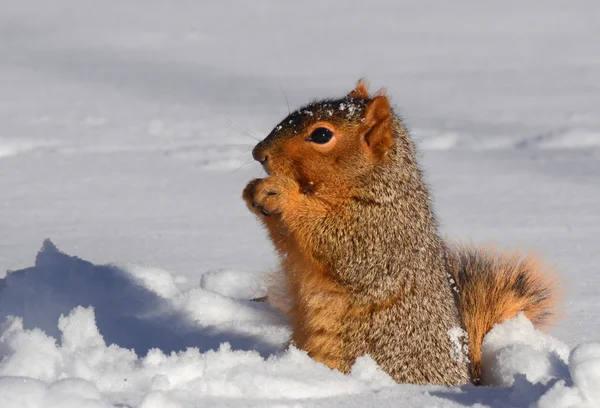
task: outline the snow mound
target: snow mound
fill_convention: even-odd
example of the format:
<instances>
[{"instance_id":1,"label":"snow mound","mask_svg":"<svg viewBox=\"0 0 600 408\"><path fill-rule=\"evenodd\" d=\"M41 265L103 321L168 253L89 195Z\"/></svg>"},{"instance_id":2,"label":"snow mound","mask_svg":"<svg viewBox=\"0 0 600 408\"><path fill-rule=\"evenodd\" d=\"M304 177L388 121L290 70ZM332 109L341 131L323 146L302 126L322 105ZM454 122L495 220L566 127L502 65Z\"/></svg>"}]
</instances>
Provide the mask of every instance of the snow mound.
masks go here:
<instances>
[{"instance_id":1,"label":"snow mound","mask_svg":"<svg viewBox=\"0 0 600 408\"><path fill-rule=\"evenodd\" d=\"M402 400L409 407L431 406L450 407L474 405L500 407L528 406L541 408L594 407L600 403L600 344L584 344L572 351L558 340L538 330L522 315L496 326L483 341L483 381L496 387L449 387L396 384L368 355L358 359L348 376L312 360L306 353L293 347L285 348L289 333L285 320L265 304L248 300L265 290L254 282L257 276L229 270L214 270L204 273L199 287L184 287L187 282L164 270L136 265L97 265L62 253L47 239L32 268L10 272L0 282L0 401L1 408L32 407L123 407L268 406L329 406L362 407L377 399L377 407L395 406Z\"/></svg>"},{"instance_id":2,"label":"snow mound","mask_svg":"<svg viewBox=\"0 0 600 408\"><path fill-rule=\"evenodd\" d=\"M495 326L485 337L482 347L482 380L485 384L497 386L511 386L518 375L525 376L529 382L534 383L540 382L545 383L554 378L561 378L566 376L568 371L567 364L569 353L569 348L558 340L534 328L533 324L522 314L513 319L507 320L500 325Z\"/></svg>"},{"instance_id":3,"label":"snow mound","mask_svg":"<svg viewBox=\"0 0 600 408\"><path fill-rule=\"evenodd\" d=\"M142 355L154 348L159 348L165 352L178 351L193 345L204 349L216 349L224 342L229 342L234 349L256 350L265 355L274 353L287 341L289 331L283 319L265 304L225 296L196 287L180 289L176 279L168 271L136 265L96 265L60 252L52 242L46 240L36 259L35 266L17 271L9 272L5 278L0 280L0 321L11 315L22 317L25 330L38 328L54 338L61 338L56 323L61 315L65 315L78 306L94 306L97 324L106 341L131 349ZM257 275L249 274L259 281Z\"/></svg>"},{"instance_id":4,"label":"snow mound","mask_svg":"<svg viewBox=\"0 0 600 408\"><path fill-rule=\"evenodd\" d=\"M106 344L97 327L93 308L79 307L74 308L68 315L59 317L60 342L38 329L25 330L21 317L9 317L3 326L0 335L0 404L3 408L60 406L65 407L97 407L126 406L153 407L210 406L224 398L232 400L240 399L260 401L273 401L312 397L322 398L352 394L394 386L394 381L369 358L365 357L358 360L349 377L315 362L304 353L292 347L283 354L265 359L255 351L234 351L228 343L223 343L218 350L201 352L197 347L171 354L152 348L145 357L138 357L133 350Z\"/></svg>"},{"instance_id":5,"label":"snow mound","mask_svg":"<svg viewBox=\"0 0 600 408\"><path fill-rule=\"evenodd\" d=\"M557 382L539 401L537 405L538 408L567 407L591 408L600 406L600 343L587 343L577 347L570 353L569 360L569 369L572 386L567 386L568 382L563 380Z\"/></svg>"},{"instance_id":6,"label":"snow mound","mask_svg":"<svg viewBox=\"0 0 600 408\"><path fill-rule=\"evenodd\" d=\"M596 343L583 344L574 349L569 358L569 362L571 377L575 385L579 387L584 395L591 401L600 405L600 374L600 344Z\"/></svg>"},{"instance_id":7,"label":"snow mound","mask_svg":"<svg viewBox=\"0 0 600 408\"><path fill-rule=\"evenodd\" d=\"M512 386L518 394L534 385L533 389L543 390L542 384L550 387L534 405L539 408L595 407L600 406L600 343L583 344L572 350L558 340L534 328L533 324L522 314L494 327L485 338L482 348L482 379L485 384L499 386Z\"/></svg>"},{"instance_id":8,"label":"snow mound","mask_svg":"<svg viewBox=\"0 0 600 408\"><path fill-rule=\"evenodd\" d=\"M257 298L265 295L267 288L264 280L257 280L254 275L232 270L212 270L204 273L201 278L201 285L202 289L225 296L240 299L250 299Z\"/></svg>"}]
</instances>

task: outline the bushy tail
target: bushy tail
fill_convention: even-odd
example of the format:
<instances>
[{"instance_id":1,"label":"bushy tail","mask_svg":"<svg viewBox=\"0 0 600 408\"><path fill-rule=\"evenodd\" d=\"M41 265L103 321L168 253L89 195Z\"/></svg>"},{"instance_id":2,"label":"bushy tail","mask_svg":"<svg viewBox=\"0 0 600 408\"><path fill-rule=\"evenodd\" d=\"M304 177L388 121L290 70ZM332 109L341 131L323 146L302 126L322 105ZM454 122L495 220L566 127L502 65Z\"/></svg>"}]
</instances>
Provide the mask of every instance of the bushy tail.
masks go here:
<instances>
[{"instance_id":1,"label":"bushy tail","mask_svg":"<svg viewBox=\"0 0 600 408\"><path fill-rule=\"evenodd\" d=\"M556 281L551 272L539 259L532 255L523 256L517 252L509 253L501 253L490 249L470 246L454 246L448 248L448 260L449 270L457 285L459 303L465 328L468 334L472 374L475 382L479 383L481 372L481 347L484 336L494 325L523 312L537 328L548 325L556 316L554 308L557 304L558 296Z\"/></svg>"}]
</instances>

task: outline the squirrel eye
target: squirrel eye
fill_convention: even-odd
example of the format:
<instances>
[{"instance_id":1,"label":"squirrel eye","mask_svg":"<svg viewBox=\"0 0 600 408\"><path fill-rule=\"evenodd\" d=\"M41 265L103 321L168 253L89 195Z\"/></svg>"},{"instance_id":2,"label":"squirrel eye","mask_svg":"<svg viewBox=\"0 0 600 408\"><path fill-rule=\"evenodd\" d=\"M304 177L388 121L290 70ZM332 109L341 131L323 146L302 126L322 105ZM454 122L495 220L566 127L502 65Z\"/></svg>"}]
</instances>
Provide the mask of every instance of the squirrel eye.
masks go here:
<instances>
[{"instance_id":1,"label":"squirrel eye","mask_svg":"<svg viewBox=\"0 0 600 408\"><path fill-rule=\"evenodd\" d=\"M332 131L330 129L323 127L319 127L314 130L306 140L314 143L321 144L325 144L331 140L334 135Z\"/></svg>"}]
</instances>

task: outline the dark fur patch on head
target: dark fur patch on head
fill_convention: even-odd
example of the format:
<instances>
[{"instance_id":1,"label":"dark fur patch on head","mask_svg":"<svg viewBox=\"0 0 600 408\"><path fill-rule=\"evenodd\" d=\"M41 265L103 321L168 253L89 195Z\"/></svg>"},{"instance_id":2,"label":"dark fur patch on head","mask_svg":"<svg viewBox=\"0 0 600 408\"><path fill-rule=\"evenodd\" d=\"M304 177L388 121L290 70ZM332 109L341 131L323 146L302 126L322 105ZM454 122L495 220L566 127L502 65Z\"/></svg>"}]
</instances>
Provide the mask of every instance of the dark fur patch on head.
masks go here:
<instances>
[{"instance_id":1,"label":"dark fur patch on head","mask_svg":"<svg viewBox=\"0 0 600 408\"><path fill-rule=\"evenodd\" d=\"M368 99L356 98L349 96L336 99L326 99L312 102L300 108L289 115L276 126L266 138L273 138L285 135L294 135L298 133L298 129L305 129L313 124L321 121L331 123L334 125L346 125L350 122L351 123L360 121L367 105Z\"/></svg>"}]
</instances>

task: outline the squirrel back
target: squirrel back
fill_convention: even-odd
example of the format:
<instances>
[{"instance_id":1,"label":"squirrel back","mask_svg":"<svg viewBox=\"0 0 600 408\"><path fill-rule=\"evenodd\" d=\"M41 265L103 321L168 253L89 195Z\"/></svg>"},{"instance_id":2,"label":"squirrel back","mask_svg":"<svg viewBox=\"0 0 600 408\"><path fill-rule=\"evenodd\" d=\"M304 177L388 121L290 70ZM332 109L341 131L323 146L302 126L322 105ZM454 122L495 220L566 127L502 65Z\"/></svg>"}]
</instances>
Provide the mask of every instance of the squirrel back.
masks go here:
<instances>
[{"instance_id":1,"label":"squirrel back","mask_svg":"<svg viewBox=\"0 0 600 408\"><path fill-rule=\"evenodd\" d=\"M428 190L424 184L410 136L383 93L370 97L364 82L359 81L356 88L343 98L314 102L290 114L253 151L254 158L262 164L270 177L250 181L242 195L249 208L265 225L281 261L280 292L289 297L289 302L278 302L286 306L292 327L292 341L316 360L347 373L358 356L368 354L397 381L414 383L463 384L478 378L478 371L469 365L469 359L478 359L477 330L472 331L469 315L480 322L484 315L462 311L463 305L471 305L471 301L464 301L455 294L478 289L483 285L472 285L473 269L463 258L450 256L439 234ZM467 346L467 333L477 338ZM486 319L484 334L490 328Z\"/></svg>"}]
</instances>

